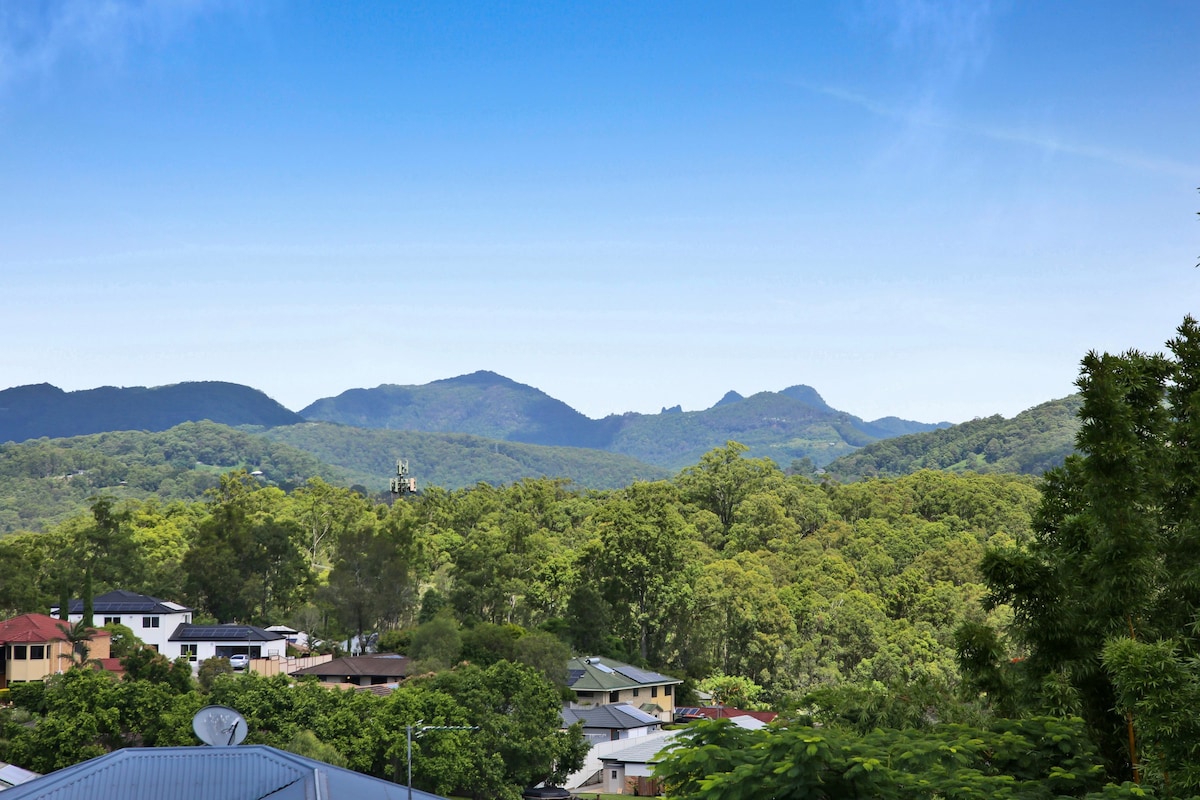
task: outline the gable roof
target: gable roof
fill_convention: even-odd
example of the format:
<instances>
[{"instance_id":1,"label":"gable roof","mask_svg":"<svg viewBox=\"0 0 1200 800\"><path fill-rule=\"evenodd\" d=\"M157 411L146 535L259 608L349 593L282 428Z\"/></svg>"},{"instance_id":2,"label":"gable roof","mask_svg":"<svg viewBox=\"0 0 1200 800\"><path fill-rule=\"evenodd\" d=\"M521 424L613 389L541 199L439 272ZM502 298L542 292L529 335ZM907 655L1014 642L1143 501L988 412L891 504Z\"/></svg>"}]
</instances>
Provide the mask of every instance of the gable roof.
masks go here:
<instances>
[{"instance_id":1,"label":"gable roof","mask_svg":"<svg viewBox=\"0 0 1200 800\"><path fill-rule=\"evenodd\" d=\"M411 661L407 656L395 654L375 654L350 657L340 657L324 663L294 671L293 675L339 676L350 677L354 676L407 677Z\"/></svg>"},{"instance_id":2,"label":"gable roof","mask_svg":"<svg viewBox=\"0 0 1200 800\"><path fill-rule=\"evenodd\" d=\"M306 800L312 798L367 800L408 800L406 787L260 744L235 747L177 747L127 748L71 766L4 791L3 800L158 800L165 797L174 800L259 800L268 796L273 800ZM414 789L411 795L417 800L446 800L440 796Z\"/></svg>"},{"instance_id":3,"label":"gable roof","mask_svg":"<svg viewBox=\"0 0 1200 800\"><path fill-rule=\"evenodd\" d=\"M65 641L66 637L59 625L67 626L71 624L44 614L32 613L18 616L0 623L0 644L15 643L43 643L53 641ZM92 636L110 636L109 632L97 628Z\"/></svg>"},{"instance_id":4,"label":"gable roof","mask_svg":"<svg viewBox=\"0 0 1200 800\"><path fill-rule=\"evenodd\" d=\"M561 713L564 726L568 726L576 722L581 722L584 728L619 729L623 730L651 726L661 726L662 720L633 707L626 703L616 703L588 708L564 708Z\"/></svg>"},{"instance_id":5,"label":"gable roof","mask_svg":"<svg viewBox=\"0 0 1200 800\"><path fill-rule=\"evenodd\" d=\"M682 680L651 671L642 669L611 659L593 656L573 658L568 663L568 686L575 691L614 691L622 689L681 684Z\"/></svg>"},{"instance_id":6,"label":"gable roof","mask_svg":"<svg viewBox=\"0 0 1200 800\"><path fill-rule=\"evenodd\" d=\"M650 764L658 763L658 755L669 744L680 731L666 731L636 738L629 741L636 742L629 747L601 756L601 761L607 764L612 762Z\"/></svg>"},{"instance_id":7,"label":"gable roof","mask_svg":"<svg viewBox=\"0 0 1200 800\"><path fill-rule=\"evenodd\" d=\"M266 630L256 626L233 623L210 625L180 623L167 641L219 641L234 644L253 642L286 641L283 634Z\"/></svg>"}]
</instances>

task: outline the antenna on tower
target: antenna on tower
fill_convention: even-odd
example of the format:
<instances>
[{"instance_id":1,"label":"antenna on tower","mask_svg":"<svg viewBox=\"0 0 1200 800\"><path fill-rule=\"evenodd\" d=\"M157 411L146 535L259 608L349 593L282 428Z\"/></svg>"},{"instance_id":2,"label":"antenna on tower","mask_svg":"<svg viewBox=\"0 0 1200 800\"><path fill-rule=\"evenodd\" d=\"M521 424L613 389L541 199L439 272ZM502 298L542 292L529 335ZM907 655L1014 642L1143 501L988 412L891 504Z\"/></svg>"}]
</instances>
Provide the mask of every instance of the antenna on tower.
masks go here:
<instances>
[{"instance_id":1,"label":"antenna on tower","mask_svg":"<svg viewBox=\"0 0 1200 800\"><path fill-rule=\"evenodd\" d=\"M390 482L390 490L393 495L400 496L416 493L416 479L409 477L409 465L407 460L397 460L397 477L393 477Z\"/></svg>"}]
</instances>

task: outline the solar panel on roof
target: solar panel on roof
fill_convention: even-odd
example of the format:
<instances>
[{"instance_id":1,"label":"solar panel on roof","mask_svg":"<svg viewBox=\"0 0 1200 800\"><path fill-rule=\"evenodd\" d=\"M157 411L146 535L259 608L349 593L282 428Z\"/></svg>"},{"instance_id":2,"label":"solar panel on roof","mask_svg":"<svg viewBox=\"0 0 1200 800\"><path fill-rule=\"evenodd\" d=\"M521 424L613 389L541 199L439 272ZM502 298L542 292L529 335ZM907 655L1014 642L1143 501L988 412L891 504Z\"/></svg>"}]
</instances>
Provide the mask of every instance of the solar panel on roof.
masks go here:
<instances>
[{"instance_id":1,"label":"solar panel on roof","mask_svg":"<svg viewBox=\"0 0 1200 800\"><path fill-rule=\"evenodd\" d=\"M584 676L586 670L578 669L570 669L568 673L567 685L570 686Z\"/></svg>"},{"instance_id":2,"label":"solar panel on roof","mask_svg":"<svg viewBox=\"0 0 1200 800\"><path fill-rule=\"evenodd\" d=\"M590 662L592 666L606 673L612 673L615 671L613 669L597 661L593 662Z\"/></svg>"},{"instance_id":3,"label":"solar panel on roof","mask_svg":"<svg viewBox=\"0 0 1200 800\"><path fill-rule=\"evenodd\" d=\"M674 680L658 673L642 670L631 666L625 665L618 668L617 672L631 679L640 683L656 683Z\"/></svg>"}]
</instances>

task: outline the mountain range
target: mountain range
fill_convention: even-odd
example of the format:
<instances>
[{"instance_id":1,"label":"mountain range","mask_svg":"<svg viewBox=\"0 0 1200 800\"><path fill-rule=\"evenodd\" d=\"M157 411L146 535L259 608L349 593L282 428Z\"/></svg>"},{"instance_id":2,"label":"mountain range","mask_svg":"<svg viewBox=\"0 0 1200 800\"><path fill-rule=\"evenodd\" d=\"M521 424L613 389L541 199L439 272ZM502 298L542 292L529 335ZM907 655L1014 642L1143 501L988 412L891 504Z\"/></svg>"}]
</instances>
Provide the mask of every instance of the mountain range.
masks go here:
<instances>
[{"instance_id":1,"label":"mountain range","mask_svg":"<svg viewBox=\"0 0 1200 800\"><path fill-rule=\"evenodd\" d=\"M231 383L203 382L151 388L103 388L69 393L45 383L0 391L0 444L0 533L77 513L93 494L171 499L199 498L226 470L242 468L286 489L313 477L384 493L398 457L408 459L422 487L460 488L482 482L497 484L543 476L568 479L587 489L617 488L633 481L667 479L731 439L750 446L750 456L768 456L787 470L842 480L898 476L922 469L1040 474L1071 453L1078 428L1078 395L1045 403L1009 419L993 416L957 425L920 423L889 417L868 421L830 407L815 389L802 385L745 397L731 390L707 410L684 412L678 406L653 414L626 413L593 420L539 390L486 371L421 385L349 390L293 413L257 389Z\"/></svg>"},{"instance_id":2,"label":"mountain range","mask_svg":"<svg viewBox=\"0 0 1200 800\"><path fill-rule=\"evenodd\" d=\"M801 385L745 397L730 391L709 409L685 413L677 407L654 414L626 413L593 420L540 390L491 372L483 371L417 386L384 385L371 389L353 389L316 401L296 414L255 389L223 382L184 383L154 388L102 388L69 393L45 383L0 391L0 441L66 437L120 430L162 431L184 422L206 420L229 425L272 429L307 422L326 422L358 428L448 434L467 434L505 442L602 450L672 471L696 462L703 453L732 439L748 445L755 456L769 456L782 464L808 457L817 467L879 439L947 427L889 417L869 422L830 407L813 388Z\"/></svg>"}]
</instances>

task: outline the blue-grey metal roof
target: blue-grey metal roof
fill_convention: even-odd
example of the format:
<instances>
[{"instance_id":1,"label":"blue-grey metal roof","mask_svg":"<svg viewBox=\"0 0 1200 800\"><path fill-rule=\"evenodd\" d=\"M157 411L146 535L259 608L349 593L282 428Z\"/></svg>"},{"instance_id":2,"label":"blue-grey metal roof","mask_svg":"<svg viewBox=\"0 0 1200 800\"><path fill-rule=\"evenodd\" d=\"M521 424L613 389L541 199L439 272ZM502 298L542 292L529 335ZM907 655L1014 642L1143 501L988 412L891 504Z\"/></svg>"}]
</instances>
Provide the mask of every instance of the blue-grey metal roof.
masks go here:
<instances>
[{"instance_id":1,"label":"blue-grey metal roof","mask_svg":"<svg viewBox=\"0 0 1200 800\"><path fill-rule=\"evenodd\" d=\"M265 746L256 745L237 747L194 747L126 748L41 777L4 791L4 800L187 800L318 800L408 800L407 787ZM446 800L440 796L413 789L413 800Z\"/></svg>"},{"instance_id":2,"label":"blue-grey metal roof","mask_svg":"<svg viewBox=\"0 0 1200 800\"><path fill-rule=\"evenodd\" d=\"M287 638L282 633L266 630L255 626L230 623L219 625L204 625L180 623L170 637L168 641L227 641L233 643L257 641L283 641Z\"/></svg>"},{"instance_id":3,"label":"blue-grey metal roof","mask_svg":"<svg viewBox=\"0 0 1200 800\"><path fill-rule=\"evenodd\" d=\"M577 721L581 722L585 729L594 728L625 730L650 726L661 726L661 720L625 703L617 703L585 708L564 708L561 713L564 725L568 726Z\"/></svg>"},{"instance_id":4,"label":"blue-grey metal roof","mask_svg":"<svg viewBox=\"0 0 1200 800\"><path fill-rule=\"evenodd\" d=\"M645 764L658 763L658 755L672 740L680 732L676 731L665 731L629 740L632 746L601 756L601 761L607 764L612 762L625 763L640 763Z\"/></svg>"},{"instance_id":5,"label":"blue-grey metal roof","mask_svg":"<svg viewBox=\"0 0 1200 800\"><path fill-rule=\"evenodd\" d=\"M114 590L93 598L93 610L96 615L108 615L124 613L135 614L164 614L190 612L194 609L171 602L126 590ZM83 599L71 599L68 604L69 614L83 614Z\"/></svg>"}]
</instances>

